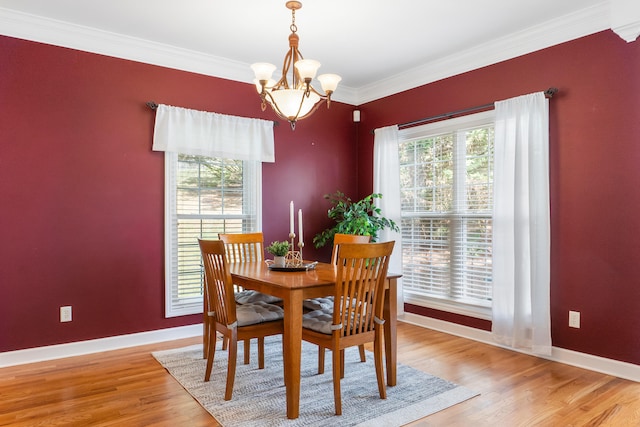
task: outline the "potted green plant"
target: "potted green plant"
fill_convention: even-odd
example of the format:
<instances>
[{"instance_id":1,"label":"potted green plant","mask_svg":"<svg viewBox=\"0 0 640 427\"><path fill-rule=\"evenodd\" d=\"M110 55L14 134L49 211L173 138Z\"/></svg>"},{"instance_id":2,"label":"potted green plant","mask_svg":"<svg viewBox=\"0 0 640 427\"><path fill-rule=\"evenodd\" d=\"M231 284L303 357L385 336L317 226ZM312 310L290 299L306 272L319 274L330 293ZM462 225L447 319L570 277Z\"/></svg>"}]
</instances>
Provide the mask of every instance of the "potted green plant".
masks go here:
<instances>
[{"instance_id":1,"label":"potted green plant","mask_svg":"<svg viewBox=\"0 0 640 427\"><path fill-rule=\"evenodd\" d=\"M277 267L285 267L285 258L289 250L289 241L273 241L267 248L266 246L266 251L274 256L274 265Z\"/></svg>"},{"instance_id":2,"label":"potted green plant","mask_svg":"<svg viewBox=\"0 0 640 427\"><path fill-rule=\"evenodd\" d=\"M374 205L374 199L383 197L381 193L373 193L358 201L354 202L341 191L337 191L333 194L327 194L323 197L330 201L333 207L328 210L328 217L336 221L334 226L325 230L318 234L313 238L313 242L316 248L321 247L333 241L333 237L336 233L349 234L370 235L372 243L378 240L378 231L388 228L394 231L400 231L395 222L382 216L379 208Z\"/></svg>"}]
</instances>

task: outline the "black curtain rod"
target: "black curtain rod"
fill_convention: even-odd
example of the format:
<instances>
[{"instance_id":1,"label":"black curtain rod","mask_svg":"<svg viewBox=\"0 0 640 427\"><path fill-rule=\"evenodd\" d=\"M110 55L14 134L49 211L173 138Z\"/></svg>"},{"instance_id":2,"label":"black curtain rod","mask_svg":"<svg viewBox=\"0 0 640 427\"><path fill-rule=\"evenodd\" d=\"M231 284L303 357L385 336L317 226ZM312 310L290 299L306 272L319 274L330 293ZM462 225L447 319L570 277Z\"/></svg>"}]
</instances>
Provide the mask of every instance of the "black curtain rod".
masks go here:
<instances>
[{"instance_id":1,"label":"black curtain rod","mask_svg":"<svg viewBox=\"0 0 640 427\"><path fill-rule=\"evenodd\" d=\"M150 102L146 102L146 104L150 109L155 110L158 108L158 104L153 101L148 101ZM274 120L273 122L274 126L279 126L279 122Z\"/></svg>"},{"instance_id":2,"label":"black curtain rod","mask_svg":"<svg viewBox=\"0 0 640 427\"><path fill-rule=\"evenodd\" d=\"M489 103L483 105L455 111L439 115L426 118L419 119L414 121L403 123L398 125L399 129L407 128L418 125L427 123L438 120L443 119L453 118L454 116L463 115L468 113L477 112L494 108L494 103ZM554 87L551 87L544 92L545 97L552 98L558 91L558 89Z\"/></svg>"}]
</instances>

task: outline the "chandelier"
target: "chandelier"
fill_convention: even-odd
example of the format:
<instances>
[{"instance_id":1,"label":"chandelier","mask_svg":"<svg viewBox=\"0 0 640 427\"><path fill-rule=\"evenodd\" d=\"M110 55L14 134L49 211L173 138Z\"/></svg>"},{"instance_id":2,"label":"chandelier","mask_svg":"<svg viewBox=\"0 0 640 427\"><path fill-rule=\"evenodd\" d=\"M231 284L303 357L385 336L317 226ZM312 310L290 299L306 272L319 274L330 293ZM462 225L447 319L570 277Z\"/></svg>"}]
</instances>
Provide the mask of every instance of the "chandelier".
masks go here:
<instances>
[{"instance_id":1,"label":"chandelier","mask_svg":"<svg viewBox=\"0 0 640 427\"><path fill-rule=\"evenodd\" d=\"M282 75L278 81L271 78L276 66L269 63L255 63L251 65L256 77L254 82L261 99L261 107L263 112L266 108L266 104L270 105L276 114L290 123L292 130L295 129L296 121L307 117L317 110L322 101L326 101L328 109L330 105L331 97L342 77L335 74L324 74L317 77L324 94L317 91L311 84L321 64L317 61L304 58L298 49L299 39L295 22L295 11L301 8L302 4L297 1L288 1L285 6L292 11L291 33L289 37L289 50L285 57L282 71ZM289 77L289 71L292 64L294 65Z\"/></svg>"}]
</instances>

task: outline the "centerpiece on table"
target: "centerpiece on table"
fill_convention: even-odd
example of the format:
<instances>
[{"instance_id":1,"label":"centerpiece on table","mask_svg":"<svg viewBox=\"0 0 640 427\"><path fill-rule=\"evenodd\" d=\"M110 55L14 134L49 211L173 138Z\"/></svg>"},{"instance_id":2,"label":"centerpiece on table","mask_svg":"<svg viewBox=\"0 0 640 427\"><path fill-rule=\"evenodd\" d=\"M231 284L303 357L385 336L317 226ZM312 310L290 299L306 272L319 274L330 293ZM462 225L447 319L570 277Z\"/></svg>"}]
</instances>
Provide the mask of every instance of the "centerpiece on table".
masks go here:
<instances>
[{"instance_id":1,"label":"centerpiece on table","mask_svg":"<svg viewBox=\"0 0 640 427\"><path fill-rule=\"evenodd\" d=\"M274 266L282 268L286 266L286 257L290 249L290 245L288 241L273 241L267 248L266 246L266 251L274 256Z\"/></svg>"},{"instance_id":2,"label":"centerpiece on table","mask_svg":"<svg viewBox=\"0 0 640 427\"><path fill-rule=\"evenodd\" d=\"M295 240L296 236L294 230L295 219L294 212L294 202L290 201L290 228L289 237L291 241L290 245L290 249L286 256L286 265L292 267L300 267L303 263L302 250L304 246L303 235L303 224L302 209L298 209L298 229L299 233L298 240L298 251L295 250Z\"/></svg>"},{"instance_id":3,"label":"centerpiece on table","mask_svg":"<svg viewBox=\"0 0 640 427\"><path fill-rule=\"evenodd\" d=\"M315 268L317 262L308 263L304 263L302 254L302 250L304 246L303 233L303 222L302 209L298 209L298 241L297 245L299 250L295 250L295 243L296 235L294 231L295 220L294 211L294 204L292 200L290 203L290 225L289 234L290 242L284 241L273 241L265 250L274 256L273 262L268 259L269 269L277 269L280 271L297 271L310 270Z\"/></svg>"}]
</instances>

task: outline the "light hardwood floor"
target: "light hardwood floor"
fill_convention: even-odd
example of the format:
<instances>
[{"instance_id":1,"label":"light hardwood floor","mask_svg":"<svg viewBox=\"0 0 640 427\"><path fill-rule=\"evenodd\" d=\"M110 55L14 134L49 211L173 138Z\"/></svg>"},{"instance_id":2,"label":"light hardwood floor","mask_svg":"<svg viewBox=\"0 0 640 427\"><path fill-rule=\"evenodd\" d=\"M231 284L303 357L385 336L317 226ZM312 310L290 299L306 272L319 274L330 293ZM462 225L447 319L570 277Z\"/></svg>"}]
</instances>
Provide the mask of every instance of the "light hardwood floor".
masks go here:
<instances>
[{"instance_id":1,"label":"light hardwood floor","mask_svg":"<svg viewBox=\"0 0 640 427\"><path fill-rule=\"evenodd\" d=\"M640 426L640 383L625 380L529 356L407 324L400 323L398 327L399 347L399 362L465 386L482 394L474 398L411 424L418 426ZM185 346L201 341L195 338L89 355L0 369L0 426L215 426L219 425L150 355L151 351Z\"/></svg>"}]
</instances>

